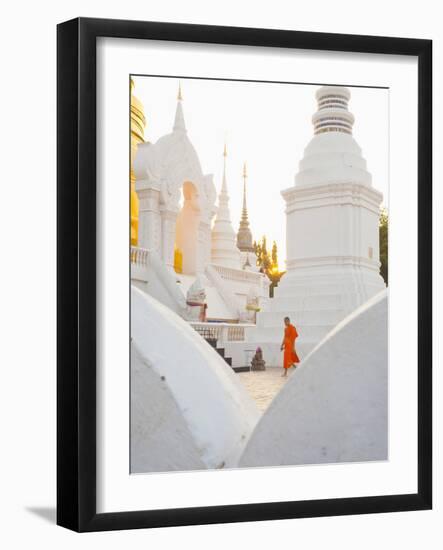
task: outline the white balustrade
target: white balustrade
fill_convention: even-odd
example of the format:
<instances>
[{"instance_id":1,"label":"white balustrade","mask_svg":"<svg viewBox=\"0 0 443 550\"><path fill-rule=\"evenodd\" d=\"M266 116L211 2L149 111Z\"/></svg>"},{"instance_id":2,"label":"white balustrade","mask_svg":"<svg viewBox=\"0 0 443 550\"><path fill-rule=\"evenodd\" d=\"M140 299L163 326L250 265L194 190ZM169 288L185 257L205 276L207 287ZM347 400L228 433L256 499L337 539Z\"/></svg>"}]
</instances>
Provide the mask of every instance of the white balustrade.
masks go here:
<instances>
[{"instance_id":1,"label":"white balustrade","mask_svg":"<svg viewBox=\"0 0 443 550\"><path fill-rule=\"evenodd\" d=\"M137 281L148 282L149 279L152 285L154 279L169 295L174 305L174 310L184 318L187 312L186 299L182 291L178 287L176 278L160 258L158 254L154 251L138 247L131 246L130 258L131 264L131 279Z\"/></svg>"},{"instance_id":2,"label":"white balustrade","mask_svg":"<svg viewBox=\"0 0 443 550\"><path fill-rule=\"evenodd\" d=\"M242 282L247 281L254 284L260 284L260 282L263 277L261 273L252 271L233 269L228 267L216 265L213 264L212 266L222 278L232 281L240 281Z\"/></svg>"},{"instance_id":3,"label":"white balustrade","mask_svg":"<svg viewBox=\"0 0 443 550\"><path fill-rule=\"evenodd\" d=\"M245 329L249 327L253 327L256 325L250 324L217 323L203 322L190 322L191 326L205 339L213 339L220 343L227 342L240 342L245 341Z\"/></svg>"},{"instance_id":4,"label":"white balustrade","mask_svg":"<svg viewBox=\"0 0 443 550\"><path fill-rule=\"evenodd\" d=\"M148 267L150 258L149 257L149 252L147 249L131 246L130 252L131 274L131 281L145 283L148 281Z\"/></svg>"},{"instance_id":5,"label":"white balustrade","mask_svg":"<svg viewBox=\"0 0 443 550\"><path fill-rule=\"evenodd\" d=\"M146 266L148 265L149 255L149 250L142 248L131 246L130 258L131 264L133 264L141 266Z\"/></svg>"}]
</instances>

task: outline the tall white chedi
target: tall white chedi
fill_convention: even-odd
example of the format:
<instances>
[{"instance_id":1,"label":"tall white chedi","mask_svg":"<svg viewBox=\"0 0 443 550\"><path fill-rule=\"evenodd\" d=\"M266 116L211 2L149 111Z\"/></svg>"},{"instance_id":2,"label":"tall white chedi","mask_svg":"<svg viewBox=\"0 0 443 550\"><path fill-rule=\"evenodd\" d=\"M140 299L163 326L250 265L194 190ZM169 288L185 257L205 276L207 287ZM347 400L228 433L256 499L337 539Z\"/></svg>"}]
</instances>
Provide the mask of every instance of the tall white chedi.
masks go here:
<instances>
[{"instance_id":1,"label":"tall white chedi","mask_svg":"<svg viewBox=\"0 0 443 550\"><path fill-rule=\"evenodd\" d=\"M272 342L281 339L283 316L288 315L297 327L300 337L298 341L301 355L305 356L339 321L385 287L380 271L379 252L379 216L382 194L372 187L371 178L359 146L352 135L354 117L348 110L349 90L343 87L325 86L316 91L318 110L313 116L314 136L305 149L293 187L282 191L286 207L287 271L269 303L268 311L258 313L257 328L251 336L254 341ZM279 355L270 349L269 354L274 355L273 362L279 363Z\"/></svg>"},{"instance_id":2,"label":"tall white chedi","mask_svg":"<svg viewBox=\"0 0 443 550\"><path fill-rule=\"evenodd\" d=\"M224 162L223 171L222 184L219 196L218 207L211 234L211 255L212 263L222 266L237 269L241 269L241 258L240 251L236 244L236 235L231 222L229 206L229 198L226 174L226 168L227 150L225 143L223 154Z\"/></svg>"}]
</instances>

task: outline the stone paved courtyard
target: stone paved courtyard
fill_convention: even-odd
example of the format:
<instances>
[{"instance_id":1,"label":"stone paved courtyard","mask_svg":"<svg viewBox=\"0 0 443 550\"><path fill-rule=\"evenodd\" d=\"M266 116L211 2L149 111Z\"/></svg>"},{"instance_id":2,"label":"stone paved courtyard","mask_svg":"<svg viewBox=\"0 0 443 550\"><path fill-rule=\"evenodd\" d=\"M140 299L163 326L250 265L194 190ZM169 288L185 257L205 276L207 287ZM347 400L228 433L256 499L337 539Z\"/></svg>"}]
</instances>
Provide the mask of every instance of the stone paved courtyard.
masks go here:
<instances>
[{"instance_id":1,"label":"stone paved courtyard","mask_svg":"<svg viewBox=\"0 0 443 550\"><path fill-rule=\"evenodd\" d=\"M260 411L264 413L274 397L285 383L291 376L295 369L290 369L287 378L282 378L283 369L272 367L264 371L254 371L237 373L238 375L245 386L248 392L255 401Z\"/></svg>"}]
</instances>

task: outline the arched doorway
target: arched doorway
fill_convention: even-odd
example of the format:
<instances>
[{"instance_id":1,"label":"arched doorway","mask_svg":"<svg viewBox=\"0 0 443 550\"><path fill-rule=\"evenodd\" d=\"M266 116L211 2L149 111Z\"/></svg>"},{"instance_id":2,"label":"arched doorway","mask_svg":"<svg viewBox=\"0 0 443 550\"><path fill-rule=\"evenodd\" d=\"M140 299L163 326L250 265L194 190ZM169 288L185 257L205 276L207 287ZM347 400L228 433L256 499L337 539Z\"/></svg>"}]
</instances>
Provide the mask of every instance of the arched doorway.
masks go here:
<instances>
[{"instance_id":1,"label":"arched doorway","mask_svg":"<svg viewBox=\"0 0 443 550\"><path fill-rule=\"evenodd\" d=\"M194 184L190 182L184 182L182 189L182 207L177 217L176 225L175 246L177 251L176 255L181 261L181 272L184 274L195 274L197 270L198 252L198 235L200 220L200 208L198 198L197 190Z\"/></svg>"}]
</instances>

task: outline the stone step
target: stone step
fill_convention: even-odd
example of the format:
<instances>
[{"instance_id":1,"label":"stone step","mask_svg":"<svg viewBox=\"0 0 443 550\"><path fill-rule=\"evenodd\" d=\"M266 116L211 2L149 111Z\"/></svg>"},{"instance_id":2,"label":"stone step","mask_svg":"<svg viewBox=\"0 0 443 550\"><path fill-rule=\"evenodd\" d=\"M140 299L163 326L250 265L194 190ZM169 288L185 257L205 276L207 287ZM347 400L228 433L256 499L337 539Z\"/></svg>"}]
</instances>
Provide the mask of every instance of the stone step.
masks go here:
<instances>
[{"instance_id":1,"label":"stone step","mask_svg":"<svg viewBox=\"0 0 443 550\"><path fill-rule=\"evenodd\" d=\"M248 372L252 369L248 366L242 366L238 367L233 367L234 372L238 373L243 372Z\"/></svg>"},{"instance_id":2,"label":"stone step","mask_svg":"<svg viewBox=\"0 0 443 550\"><path fill-rule=\"evenodd\" d=\"M247 343L255 343L259 346L261 342L281 342L283 335L283 326L273 327L265 327L257 326L254 330L248 331L247 338ZM336 324L307 326L305 325L300 325L296 323L296 327L299 335L300 341L319 342Z\"/></svg>"},{"instance_id":3,"label":"stone step","mask_svg":"<svg viewBox=\"0 0 443 550\"><path fill-rule=\"evenodd\" d=\"M347 315L347 311L344 309L331 309L312 311L294 310L292 308L288 314L288 310L285 312L266 311L260 312L257 316L257 327L267 328L268 327L280 327L283 332L283 318L286 314L290 316L291 321L296 327L301 326L318 326L320 319L321 321L321 325L335 325Z\"/></svg>"},{"instance_id":4,"label":"stone step","mask_svg":"<svg viewBox=\"0 0 443 550\"><path fill-rule=\"evenodd\" d=\"M215 338L205 338L205 340L212 346L210 347L216 348L217 344L217 339Z\"/></svg>"},{"instance_id":5,"label":"stone step","mask_svg":"<svg viewBox=\"0 0 443 550\"><path fill-rule=\"evenodd\" d=\"M316 278L314 283L312 279L306 281L288 282L288 284L276 287L274 291L274 296L300 296L312 294L313 295L337 295L337 293L341 293L345 290L350 293L360 294L360 289L356 281L353 279L344 282L341 280L336 283L332 281L319 282Z\"/></svg>"},{"instance_id":6,"label":"stone step","mask_svg":"<svg viewBox=\"0 0 443 550\"><path fill-rule=\"evenodd\" d=\"M382 278L377 274L369 276L360 277L354 274L348 274L338 280L328 277L323 280L319 280L318 276L300 279L300 278L289 280L285 284L281 283L274 291L274 297L269 301L275 303L289 301L292 299L301 300L305 300L307 305L319 303L327 303L331 300L339 306L344 304L340 304L340 300L343 300L350 305L355 304L359 305L384 288L384 284Z\"/></svg>"},{"instance_id":7,"label":"stone step","mask_svg":"<svg viewBox=\"0 0 443 550\"><path fill-rule=\"evenodd\" d=\"M213 338L205 338L205 339L225 361L228 365L232 367L232 358L230 357L226 357L225 354L225 348L223 348L217 347L217 339Z\"/></svg>"},{"instance_id":8,"label":"stone step","mask_svg":"<svg viewBox=\"0 0 443 550\"><path fill-rule=\"evenodd\" d=\"M228 365L232 366L232 358L230 357L226 357L225 354L225 348L216 348L216 350L219 354L225 361Z\"/></svg>"},{"instance_id":9,"label":"stone step","mask_svg":"<svg viewBox=\"0 0 443 550\"><path fill-rule=\"evenodd\" d=\"M214 348L218 354L222 357L229 366L232 366L232 358L230 357L226 357L225 354L225 348L215 347Z\"/></svg>"},{"instance_id":10,"label":"stone step","mask_svg":"<svg viewBox=\"0 0 443 550\"><path fill-rule=\"evenodd\" d=\"M301 294L298 296L280 296L276 295L264 305L262 311L270 311L281 312L310 310L331 310L340 309L343 305L337 295L311 295Z\"/></svg>"}]
</instances>

